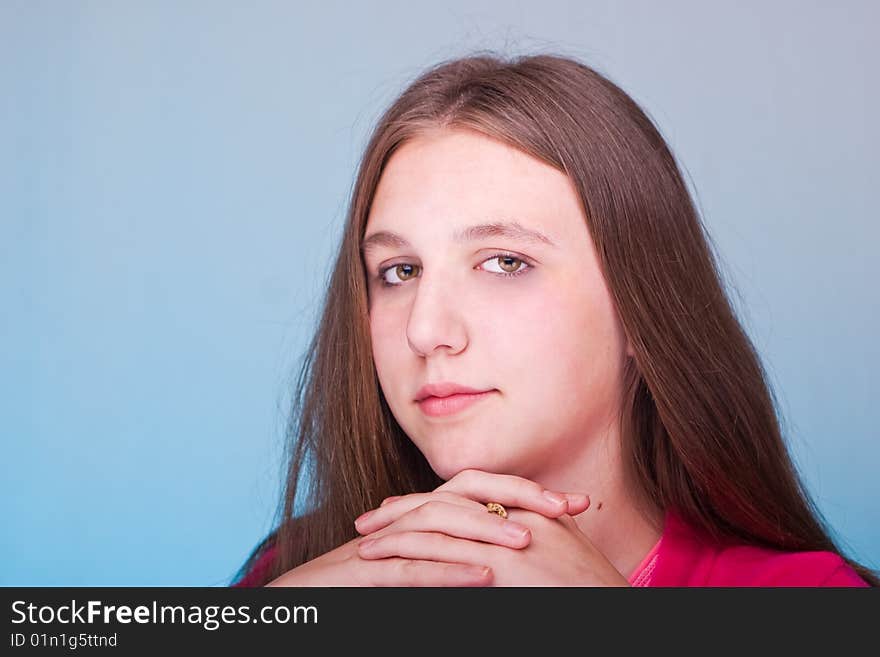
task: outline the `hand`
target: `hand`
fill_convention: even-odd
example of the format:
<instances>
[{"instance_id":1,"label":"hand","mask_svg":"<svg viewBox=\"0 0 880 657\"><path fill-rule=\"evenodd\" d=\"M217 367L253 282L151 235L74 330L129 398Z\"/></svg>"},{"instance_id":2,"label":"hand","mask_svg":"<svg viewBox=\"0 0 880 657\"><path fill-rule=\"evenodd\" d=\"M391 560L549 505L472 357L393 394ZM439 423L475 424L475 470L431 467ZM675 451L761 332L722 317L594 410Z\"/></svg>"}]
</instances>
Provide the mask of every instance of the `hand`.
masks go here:
<instances>
[{"instance_id":1,"label":"hand","mask_svg":"<svg viewBox=\"0 0 880 657\"><path fill-rule=\"evenodd\" d=\"M586 495L566 494L555 505L539 484L519 477L468 470L457 475L431 493L409 495L386 500L381 507L362 516L356 522L357 530L368 535L357 548L362 559L406 558L491 566L495 586L628 586L628 582L578 528L571 516L583 512L590 504ZM508 520L486 511L484 501L496 501L508 507Z\"/></svg>"},{"instance_id":2,"label":"hand","mask_svg":"<svg viewBox=\"0 0 880 657\"><path fill-rule=\"evenodd\" d=\"M488 568L456 563L443 563L438 560L425 561L394 557L381 560L365 560L358 555L357 546L360 538L356 538L334 549L283 574L265 586L282 586L312 587L331 586L397 586L401 587L424 586L487 586L491 579L491 573Z\"/></svg>"},{"instance_id":3,"label":"hand","mask_svg":"<svg viewBox=\"0 0 880 657\"><path fill-rule=\"evenodd\" d=\"M405 513L429 502L443 501L486 514L485 502L492 501L507 506L531 510L542 514L549 518L556 518L564 514L576 515L586 510L590 504L589 496L576 493L560 493L545 489L537 483L521 477L496 474L471 469L462 471L432 492L389 497L378 508L365 513L356 519L355 526L361 534L376 532L391 523ZM508 525L490 519L497 527L513 526L528 533L527 528L517 526L516 522ZM526 547L527 541L518 547Z\"/></svg>"}]
</instances>

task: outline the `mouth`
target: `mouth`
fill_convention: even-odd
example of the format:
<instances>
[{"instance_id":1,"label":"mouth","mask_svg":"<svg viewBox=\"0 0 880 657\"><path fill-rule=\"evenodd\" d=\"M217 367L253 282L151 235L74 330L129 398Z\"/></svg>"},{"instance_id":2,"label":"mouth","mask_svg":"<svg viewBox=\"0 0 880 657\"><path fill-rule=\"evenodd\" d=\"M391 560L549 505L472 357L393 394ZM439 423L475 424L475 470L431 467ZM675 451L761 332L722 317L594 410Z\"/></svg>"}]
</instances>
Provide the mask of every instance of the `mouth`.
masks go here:
<instances>
[{"instance_id":1,"label":"mouth","mask_svg":"<svg viewBox=\"0 0 880 657\"><path fill-rule=\"evenodd\" d=\"M417 401L417 403L424 414L433 417L442 417L456 414L468 408L489 397L496 390L487 390L487 391L468 393L458 393L441 397L437 396L427 396Z\"/></svg>"}]
</instances>

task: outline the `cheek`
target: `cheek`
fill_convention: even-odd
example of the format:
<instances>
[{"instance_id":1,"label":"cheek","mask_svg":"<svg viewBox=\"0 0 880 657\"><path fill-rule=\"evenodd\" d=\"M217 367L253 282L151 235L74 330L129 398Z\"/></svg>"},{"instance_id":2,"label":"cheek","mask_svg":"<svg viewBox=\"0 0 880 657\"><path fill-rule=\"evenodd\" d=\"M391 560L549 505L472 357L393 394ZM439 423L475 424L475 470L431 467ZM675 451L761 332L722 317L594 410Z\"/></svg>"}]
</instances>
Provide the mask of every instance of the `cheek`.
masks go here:
<instances>
[{"instance_id":1,"label":"cheek","mask_svg":"<svg viewBox=\"0 0 880 657\"><path fill-rule=\"evenodd\" d=\"M469 315L472 319L473 338L480 341L482 349L505 362L517 362L530 353L540 353L551 346L554 330L548 324L548 313L558 312L557 304L543 287L521 285L521 289L513 290L502 288L475 300L470 307Z\"/></svg>"},{"instance_id":2,"label":"cheek","mask_svg":"<svg viewBox=\"0 0 880 657\"><path fill-rule=\"evenodd\" d=\"M389 387L391 381L399 380L399 371L400 365L399 360L402 352L401 345L397 337L398 326L388 312L370 314L370 324L372 355L379 382L390 404L394 401L395 392Z\"/></svg>"},{"instance_id":3,"label":"cheek","mask_svg":"<svg viewBox=\"0 0 880 657\"><path fill-rule=\"evenodd\" d=\"M563 360L570 355L570 351L584 331L584 325L589 314L582 307L585 301L554 287L544 287L537 293L522 297L501 312L493 319L500 332L494 337L500 340L515 340L522 360L538 364L544 358Z\"/></svg>"},{"instance_id":4,"label":"cheek","mask_svg":"<svg viewBox=\"0 0 880 657\"><path fill-rule=\"evenodd\" d=\"M603 400L615 393L625 348L610 299L602 290L586 289L566 289L560 286L523 301L510 318L510 331L506 336L496 335L496 344L503 345L509 354L508 362L515 364L520 388L528 391L532 399L539 399L546 404L570 404L573 397L582 398L587 394L592 399Z\"/></svg>"},{"instance_id":5,"label":"cheek","mask_svg":"<svg viewBox=\"0 0 880 657\"><path fill-rule=\"evenodd\" d=\"M378 352L383 354L390 350L390 345L401 339L405 339L404 335L406 313L401 309L397 309L392 305L384 304L380 307L374 307L369 316L370 330L374 353Z\"/></svg>"}]
</instances>

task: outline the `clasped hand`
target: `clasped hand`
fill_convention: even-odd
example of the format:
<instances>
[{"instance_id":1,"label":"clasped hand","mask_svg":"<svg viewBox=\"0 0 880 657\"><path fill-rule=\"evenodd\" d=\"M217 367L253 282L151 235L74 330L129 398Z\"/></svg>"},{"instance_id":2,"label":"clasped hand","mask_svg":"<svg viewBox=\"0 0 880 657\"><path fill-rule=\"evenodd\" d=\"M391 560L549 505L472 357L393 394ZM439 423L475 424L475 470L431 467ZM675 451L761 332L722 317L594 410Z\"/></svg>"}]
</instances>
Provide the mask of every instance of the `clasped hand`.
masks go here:
<instances>
[{"instance_id":1,"label":"clasped hand","mask_svg":"<svg viewBox=\"0 0 880 657\"><path fill-rule=\"evenodd\" d=\"M591 505L588 495L547 491L537 483L520 477L466 469L433 491L388 498L379 507L360 516L354 524L361 536L277 578L270 586L626 586L628 582L580 530L572 517L585 511ZM485 503L491 501L504 505L508 512L507 520L487 510Z\"/></svg>"},{"instance_id":2,"label":"clasped hand","mask_svg":"<svg viewBox=\"0 0 880 657\"><path fill-rule=\"evenodd\" d=\"M433 491L386 499L382 506L357 518L356 529L365 537L358 543L358 555L365 560L400 558L418 561L466 564L476 568L476 585L512 586L602 586L629 585L626 580L580 530L572 517L586 510L591 503L587 495L547 491L533 481L510 475L501 475L467 469ZM490 500L507 507L508 519L487 511L485 505Z\"/></svg>"}]
</instances>

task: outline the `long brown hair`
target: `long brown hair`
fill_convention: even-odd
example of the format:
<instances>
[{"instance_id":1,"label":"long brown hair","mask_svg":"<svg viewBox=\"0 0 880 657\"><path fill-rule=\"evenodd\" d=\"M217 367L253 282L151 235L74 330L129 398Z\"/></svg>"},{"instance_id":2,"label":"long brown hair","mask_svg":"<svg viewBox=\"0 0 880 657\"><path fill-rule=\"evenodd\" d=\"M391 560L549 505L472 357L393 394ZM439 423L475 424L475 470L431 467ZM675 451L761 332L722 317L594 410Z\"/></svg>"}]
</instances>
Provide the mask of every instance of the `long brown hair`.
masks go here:
<instances>
[{"instance_id":1,"label":"long brown hair","mask_svg":"<svg viewBox=\"0 0 880 657\"><path fill-rule=\"evenodd\" d=\"M846 557L832 540L789 455L781 433L775 402L758 354L737 319L722 286L715 255L674 158L660 133L632 98L601 74L572 58L545 54L506 60L489 52L443 62L419 76L384 113L369 140L358 172L339 252L332 272L319 326L302 364L288 427L289 469L274 529L254 550L237 575L245 574L270 547L277 552L263 583L356 537L353 520L388 496L430 490L443 483L394 419L381 390L372 358L366 276L360 248L373 196L387 160L403 142L435 127L474 130L518 148L568 174L580 196L605 279L633 350L622 391L621 438L628 485L646 508L675 508L684 520L721 541L732 541L789 551L835 551L871 584L880 584L874 572Z\"/></svg>"}]
</instances>

